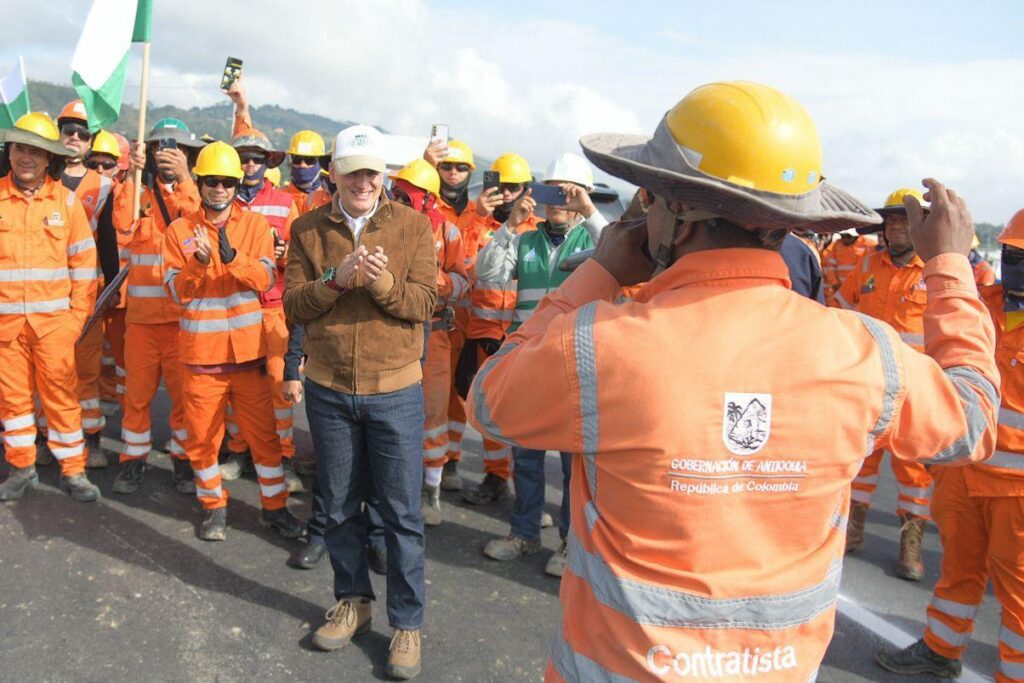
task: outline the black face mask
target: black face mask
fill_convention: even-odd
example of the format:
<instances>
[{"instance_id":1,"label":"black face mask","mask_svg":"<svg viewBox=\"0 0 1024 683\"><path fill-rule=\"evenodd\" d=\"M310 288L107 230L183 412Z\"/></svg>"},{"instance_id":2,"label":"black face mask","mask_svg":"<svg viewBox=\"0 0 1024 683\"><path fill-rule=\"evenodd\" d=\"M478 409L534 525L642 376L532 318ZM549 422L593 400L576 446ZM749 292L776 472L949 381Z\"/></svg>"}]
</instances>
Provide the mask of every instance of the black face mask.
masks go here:
<instances>
[{"instance_id":1,"label":"black face mask","mask_svg":"<svg viewBox=\"0 0 1024 683\"><path fill-rule=\"evenodd\" d=\"M470 177L467 175L466 179L457 185L448 185L441 179L441 196L445 202L454 208L457 215L461 215L468 205L469 197L468 188Z\"/></svg>"}]
</instances>

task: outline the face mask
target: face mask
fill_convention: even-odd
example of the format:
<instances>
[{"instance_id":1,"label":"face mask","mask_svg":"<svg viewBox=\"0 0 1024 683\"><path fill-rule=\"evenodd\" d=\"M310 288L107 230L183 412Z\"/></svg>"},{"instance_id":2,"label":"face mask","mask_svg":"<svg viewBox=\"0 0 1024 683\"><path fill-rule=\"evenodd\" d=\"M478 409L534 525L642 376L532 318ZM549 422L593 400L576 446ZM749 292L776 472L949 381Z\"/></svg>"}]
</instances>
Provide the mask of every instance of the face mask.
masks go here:
<instances>
[{"instance_id":1,"label":"face mask","mask_svg":"<svg viewBox=\"0 0 1024 683\"><path fill-rule=\"evenodd\" d=\"M244 180L249 182L258 181L253 185L249 185L244 182L239 185L237 195L247 203L252 201L261 189L263 178L268 166L264 165L259 168L257 172L252 174L245 174Z\"/></svg>"},{"instance_id":2,"label":"face mask","mask_svg":"<svg viewBox=\"0 0 1024 683\"><path fill-rule=\"evenodd\" d=\"M1004 259L1001 268L1001 280L1004 292L1004 310L1008 312L1024 311L1024 261L1007 263Z\"/></svg>"},{"instance_id":3,"label":"face mask","mask_svg":"<svg viewBox=\"0 0 1024 683\"><path fill-rule=\"evenodd\" d=\"M203 199L202 202L203 206L213 211L219 212L225 210L231 204L231 200L221 203L213 203Z\"/></svg>"},{"instance_id":4,"label":"face mask","mask_svg":"<svg viewBox=\"0 0 1024 683\"><path fill-rule=\"evenodd\" d=\"M549 220L547 223L547 228L550 233L557 234L565 234L571 228L571 224L567 222L563 223L555 223Z\"/></svg>"},{"instance_id":5,"label":"face mask","mask_svg":"<svg viewBox=\"0 0 1024 683\"><path fill-rule=\"evenodd\" d=\"M291 174L292 182L301 189L308 191L315 189L317 179L320 175L321 169L318 165L305 167L291 167Z\"/></svg>"}]
</instances>

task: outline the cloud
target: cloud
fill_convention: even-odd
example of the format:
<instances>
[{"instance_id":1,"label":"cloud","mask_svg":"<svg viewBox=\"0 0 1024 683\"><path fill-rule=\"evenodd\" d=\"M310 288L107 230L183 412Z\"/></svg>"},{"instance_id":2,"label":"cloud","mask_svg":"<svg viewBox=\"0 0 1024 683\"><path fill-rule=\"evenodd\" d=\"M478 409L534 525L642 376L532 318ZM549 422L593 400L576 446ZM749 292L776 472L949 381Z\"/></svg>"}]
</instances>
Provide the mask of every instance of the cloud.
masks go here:
<instances>
[{"instance_id":1,"label":"cloud","mask_svg":"<svg viewBox=\"0 0 1024 683\"><path fill-rule=\"evenodd\" d=\"M818 53L761 44L702 44L702 36L654 26L650 37L626 34L619 26L536 18L484 8L469 12L416 0L368 3L340 0L304 3L305 12L272 0L248 0L241 15L236 3L155 3L151 101L195 107L223 101L217 82L227 55L244 58L248 88L254 105L273 103L336 118L374 123L400 134L425 136L433 123L444 123L485 157L518 150L539 170L560 151L576 150L579 134L604 130L652 132L662 114L692 87L714 80L754 79L775 85L801 101L817 122L824 146L826 176L869 202L876 203L892 190L933 174L954 183L969 198L976 219L1001 223L1024 203L1016 194L1024 179L1024 135L1018 113L1024 110L1024 89L1008 87L1024 67L1024 60L958 60L952 47L945 62L860 53L849 47ZM0 0L0 10L7 6L8 36L25 36L24 44L8 41L0 49L0 70L24 53L30 76L63 82L88 3L66 0L15 6L13 0ZM137 84L138 58L128 81Z\"/></svg>"}]
</instances>

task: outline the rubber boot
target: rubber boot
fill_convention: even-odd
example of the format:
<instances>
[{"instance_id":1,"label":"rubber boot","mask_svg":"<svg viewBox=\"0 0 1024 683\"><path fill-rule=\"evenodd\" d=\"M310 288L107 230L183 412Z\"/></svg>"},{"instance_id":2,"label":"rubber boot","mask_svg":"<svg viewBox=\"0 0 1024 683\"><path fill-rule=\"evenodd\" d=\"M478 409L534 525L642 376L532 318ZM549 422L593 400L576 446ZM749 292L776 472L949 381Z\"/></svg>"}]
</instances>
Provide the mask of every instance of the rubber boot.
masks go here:
<instances>
[{"instance_id":1,"label":"rubber boot","mask_svg":"<svg viewBox=\"0 0 1024 683\"><path fill-rule=\"evenodd\" d=\"M912 581L919 581L923 578L924 570L922 551L922 541L925 521L923 518L912 515L901 515L900 551L895 573L901 578Z\"/></svg>"}]
</instances>

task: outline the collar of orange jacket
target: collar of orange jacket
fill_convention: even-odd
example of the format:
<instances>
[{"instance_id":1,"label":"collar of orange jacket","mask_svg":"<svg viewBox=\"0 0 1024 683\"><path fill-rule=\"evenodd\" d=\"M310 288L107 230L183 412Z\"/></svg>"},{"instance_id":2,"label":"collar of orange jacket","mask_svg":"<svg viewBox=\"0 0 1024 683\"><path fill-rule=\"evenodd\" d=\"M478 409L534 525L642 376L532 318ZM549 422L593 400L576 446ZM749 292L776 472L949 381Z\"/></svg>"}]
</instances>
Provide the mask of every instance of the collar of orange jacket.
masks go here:
<instances>
[{"instance_id":1,"label":"collar of orange jacket","mask_svg":"<svg viewBox=\"0 0 1024 683\"><path fill-rule=\"evenodd\" d=\"M887 248L882 251L882 258L889 264L896 268L908 267L912 266L923 269L924 265L925 265L922 259L915 253L911 260L901 266L894 263L891 255Z\"/></svg>"},{"instance_id":2,"label":"collar of orange jacket","mask_svg":"<svg viewBox=\"0 0 1024 683\"><path fill-rule=\"evenodd\" d=\"M58 181L53 180L50 176L45 176L43 185L40 188L32 197L27 197L22 191L14 182L13 177L13 171L0 179L0 197L5 199L13 196L27 201L38 198L45 199L52 199L56 197Z\"/></svg>"},{"instance_id":3,"label":"collar of orange jacket","mask_svg":"<svg viewBox=\"0 0 1024 683\"><path fill-rule=\"evenodd\" d=\"M650 281L644 290L645 300L658 293L694 284L709 283L715 281L730 280L741 286L779 285L791 288L788 268L778 252L754 248L730 248L700 251L684 255L665 271Z\"/></svg>"}]
</instances>

